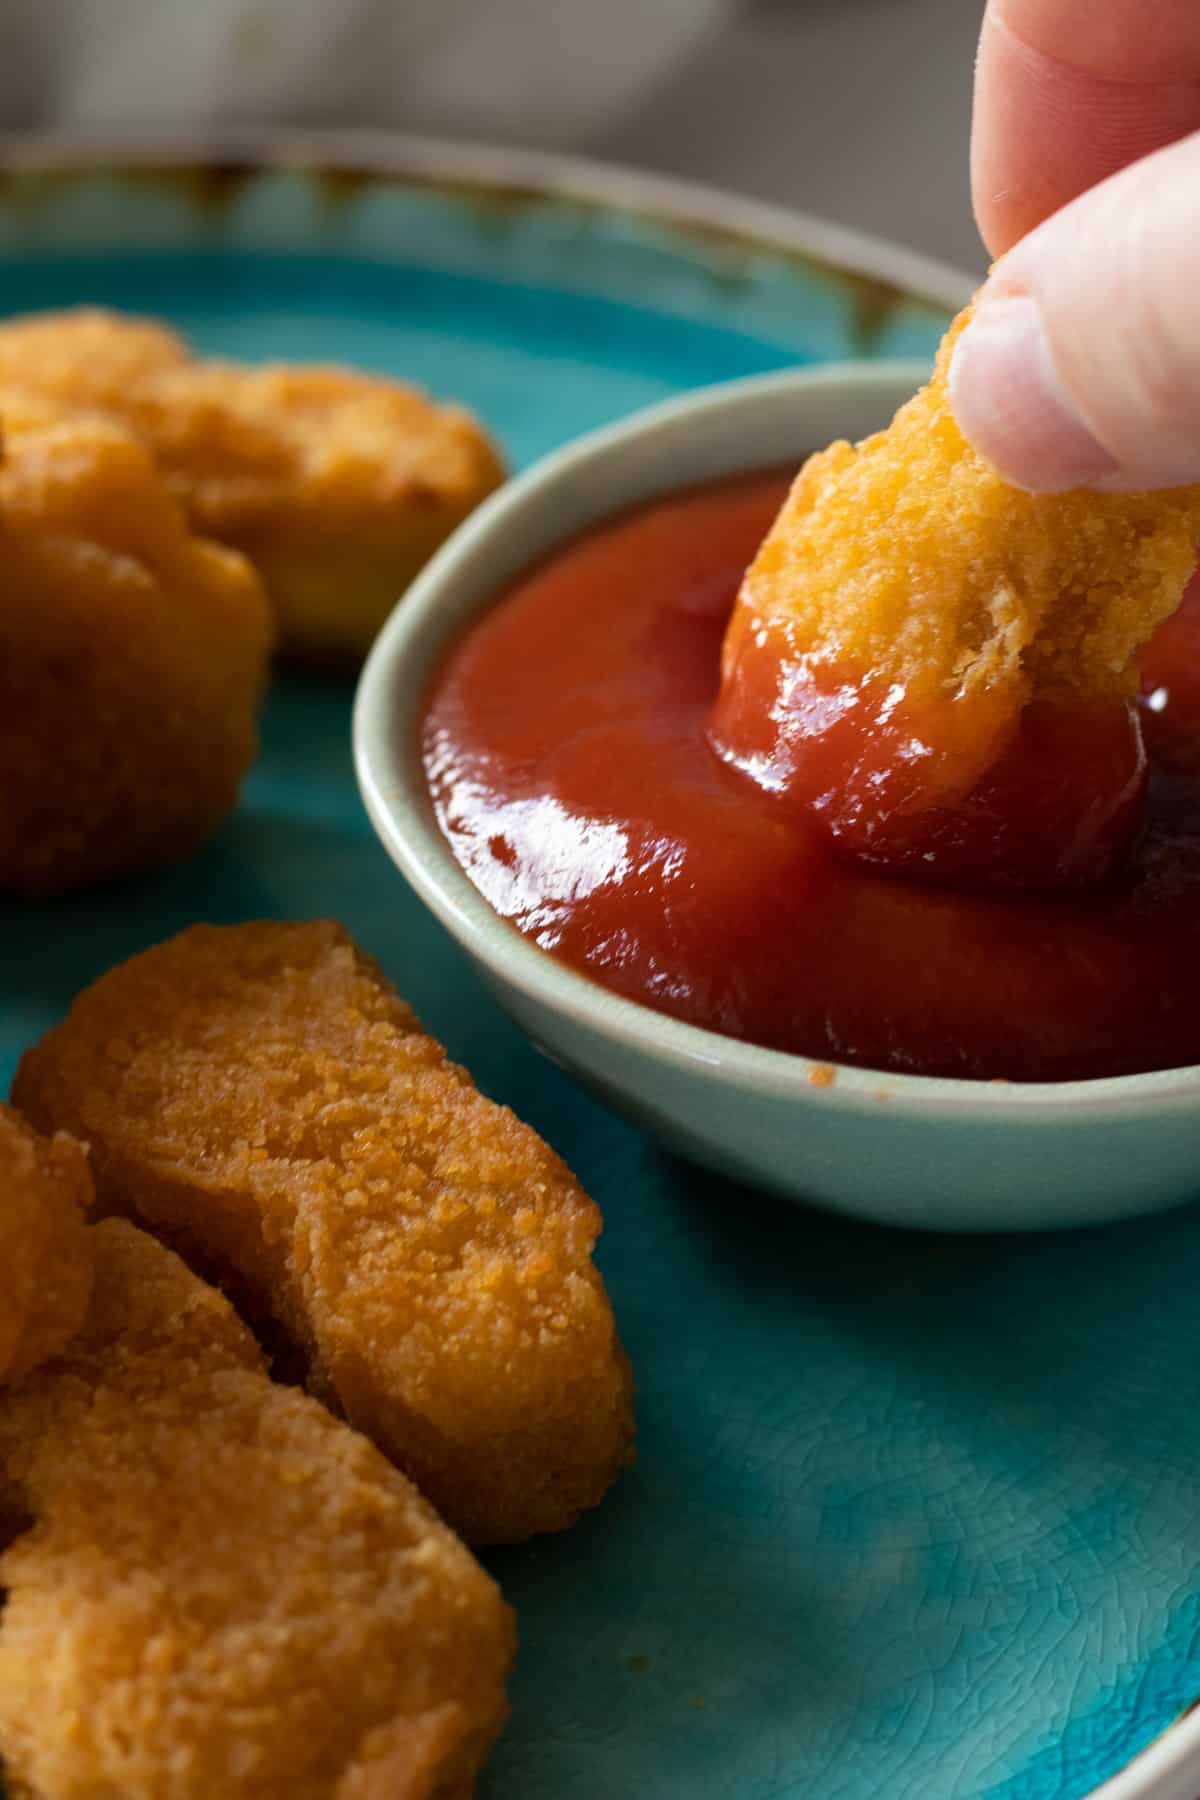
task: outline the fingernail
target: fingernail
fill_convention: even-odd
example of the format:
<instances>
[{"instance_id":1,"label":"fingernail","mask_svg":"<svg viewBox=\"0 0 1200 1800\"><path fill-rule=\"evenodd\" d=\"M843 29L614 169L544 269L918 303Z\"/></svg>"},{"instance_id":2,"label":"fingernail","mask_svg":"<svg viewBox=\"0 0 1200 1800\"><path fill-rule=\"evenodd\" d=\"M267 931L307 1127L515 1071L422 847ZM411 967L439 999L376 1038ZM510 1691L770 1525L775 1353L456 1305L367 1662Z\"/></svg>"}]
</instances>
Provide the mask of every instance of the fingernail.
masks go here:
<instances>
[{"instance_id":1,"label":"fingernail","mask_svg":"<svg viewBox=\"0 0 1200 1800\"><path fill-rule=\"evenodd\" d=\"M949 396L959 427L973 446L1008 480L1031 491L1053 492L1088 485L1117 470L1117 463L1093 435L1065 389L1054 362L1037 302L1027 295L983 299L955 349L949 375Z\"/></svg>"}]
</instances>

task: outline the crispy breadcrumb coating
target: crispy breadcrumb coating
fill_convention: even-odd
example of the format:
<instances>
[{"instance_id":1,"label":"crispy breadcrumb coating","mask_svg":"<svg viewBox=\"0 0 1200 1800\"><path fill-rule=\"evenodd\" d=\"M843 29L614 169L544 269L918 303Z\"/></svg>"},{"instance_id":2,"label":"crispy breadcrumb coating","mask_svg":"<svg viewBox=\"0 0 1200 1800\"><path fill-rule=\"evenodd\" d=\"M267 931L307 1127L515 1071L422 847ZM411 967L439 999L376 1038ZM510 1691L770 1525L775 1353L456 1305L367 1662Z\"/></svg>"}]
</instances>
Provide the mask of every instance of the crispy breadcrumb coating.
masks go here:
<instances>
[{"instance_id":1,"label":"crispy breadcrumb coating","mask_svg":"<svg viewBox=\"0 0 1200 1800\"><path fill-rule=\"evenodd\" d=\"M1138 837L1145 800L1146 761L1133 705L1137 653L1183 595L1200 533L1200 488L1159 493L1030 495L1009 485L965 443L951 412L946 386L955 339L971 315L967 309L942 344L933 378L884 430L857 446L839 442L807 461L744 580L726 633L710 741L725 760L811 816L842 849L872 864L925 881L1029 889L1098 882L1117 871Z\"/></svg>"},{"instance_id":2,"label":"crispy breadcrumb coating","mask_svg":"<svg viewBox=\"0 0 1200 1800\"><path fill-rule=\"evenodd\" d=\"M0 1397L0 1508L32 1523L0 1557L0 1747L9 1793L36 1800L468 1800L478 1767L505 1716L503 1681L513 1645L511 1618L493 1583L399 1472L312 1398L270 1382L253 1339L225 1300L155 1241L121 1220L88 1231L97 1264L94 1298L84 1329L64 1355Z\"/></svg>"},{"instance_id":3,"label":"crispy breadcrumb coating","mask_svg":"<svg viewBox=\"0 0 1200 1800\"><path fill-rule=\"evenodd\" d=\"M101 308L81 307L61 312L21 315L0 322L0 387L26 387L62 413L90 410L121 414L145 384L191 361L187 345L178 334L153 320L113 313Z\"/></svg>"},{"instance_id":4,"label":"crispy breadcrumb coating","mask_svg":"<svg viewBox=\"0 0 1200 1800\"><path fill-rule=\"evenodd\" d=\"M504 477L496 446L465 409L435 405L412 386L335 367L244 367L228 361L196 361L181 337L151 322L86 308L71 312L35 315L0 326L0 383L22 384L67 408L99 409L137 433L151 450L196 530L243 551L255 563L276 606L283 648L307 656L360 655L406 586L447 535Z\"/></svg>"},{"instance_id":5,"label":"crispy breadcrumb coating","mask_svg":"<svg viewBox=\"0 0 1200 1800\"><path fill-rule=\"evenodd\" d=\"M627 1458L633 1428L629 1378L604 1287L590 1257L601 1217L558 1158L509 1111L486 1100L427 1034L380 973L333 923L255 924L223 929L196 927L108 973L78 998L68 1018L23 1059L13 1094L35 1124L68 1127L88 1143L101 1202L135 1217L207 1270L215 1270L253 1315L269 1314L303 1356L313 1385L408 1472L449 1521L475 1543L510 1541L566 1526L601 1497Z\"/></svg>"},{"instance_id":6,"label":"crispy breadcrumb coating","mask_svg":"<svg viewBox=\"0 0 1200 1800\"><path fill-rule=\"evenodd\" d=\"M84 1150L64 1133L51 1139L39 1138L12 1108L0 1105L0 1306L0 1384L19 1381L73 1338L86 1316L92 1285L92 1252L82 1213L92 1194Z\"/></svg>"},{"instance_id":7,"label":"crispy breadcrumb coating","mask_svg":"<svg viewBox=\"0 0 1200 1800\"><path fill-rule=\"evenodd\" d=\"M46 402L0 388L0 562L5 600L0 608L0 887L47 894L182 855L205 839L231 807L256 747L255 715L266 674L271 638L270 610L257 578L243 557L192 536L146 450L129 433L101 419L61 419Z\"/></svg>"},{"instance_id":8,"label":"crispy breadcrumb coating","mask_svg":"<svg viewBox=\"0 0 1200 1800\"><path fill-rule=\"evenodd\" d=\"M1134 658L1160 621L1175 609L1195 565L1200 522L1200 489L1104 495L1084 491L1036 496L1011 487L965 443L949 407L947 380L954 342L970 318L969 308L946 334L931 382L898 412L891 426L860 444L838 443L807 461L745 580L726 644L726 672L755 630L783 628L791 653L895 683L917 700L1000 694L1012 710L1034 699L1095 699L1135 692Z\"/></svg>"}]
</instances>

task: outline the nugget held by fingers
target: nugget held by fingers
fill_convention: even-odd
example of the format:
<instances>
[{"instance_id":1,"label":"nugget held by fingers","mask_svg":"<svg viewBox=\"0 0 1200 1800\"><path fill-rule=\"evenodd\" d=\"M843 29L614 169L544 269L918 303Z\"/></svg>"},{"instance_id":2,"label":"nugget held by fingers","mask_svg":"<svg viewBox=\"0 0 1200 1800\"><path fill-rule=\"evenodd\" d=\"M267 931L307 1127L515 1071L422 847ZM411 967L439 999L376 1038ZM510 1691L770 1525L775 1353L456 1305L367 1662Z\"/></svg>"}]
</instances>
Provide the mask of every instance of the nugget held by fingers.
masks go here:
<instances>
[{"instance_id":1,"label":"nugget held by fingers","mask_svg":"<svg viewBox=\"0 0 1200 1800\"><path fill-rule=\"evenodd\" d=\"M721 755L771 789L793 795L849 852L917 876L1031 887L1107 874L1138 828L1145 765L1133 708L1136 653L1182 598L1200 534L1200 490L1105 495L1086 492L1032 496L1009 485L968 446L951 412L945 382L963 314L945 339L932 381L899 411L890 427L859 444L837 443L808 460L746 577L726 636L713 736Z\"/></svg>"},{"instance_id":2,"label":"nugget held by fingers","mask_svg":"<svg viewBox=\"0 0 1200 1800\"><path fill-rule=\"evenodd\" d=\"M256 369L224 360L198 360L181 337L160 324L93 308L14 319L0 326L0 382L25 386L65 409L99 411L135 432L152 453L196 530L244 552L259 570L276 609L283 649L307 657L360 656L414 575L450 532L504 477L500 453L476 421L463 408L436 404L411 385L343 368L270 365Z\"/></svg>"},{"instance_id":3,"label":"nugget held by fingers","mask_svg":"<svg viewBox=\"0 0 1200 1800\"><path fill-rule=\"evenodd\" d=\"M69 1128L87 1142L102 1205L136 1218L228 1285L252 1318L268 1317L306 1364L309 1380L411 1476L447 1519L473 1542L511 1541L566 1526L601 1497L627 1458L633 1430L629 1375L605 1290L591 1257L600 1215L557 1156L509 1111L486 1100L429 1036L379 972L335 924L256 924L224 929L196 927L105 975L78 998L67 1019L24 1057L14 1091L18 1102L40 1126Z\"/></svg>"},{"instance_id":4,"label":"nugget held by fingers","mask_svg":"<svg viewBox=\"0 0 1200 1800\"><path fill-rule=\"evenodd\" d=\"M512 1650L512 1621L493 1583L405 1479L362 1438L309 1397L271 1383L254 1340L226 1300L150 1237L123 1221L107 1221L83 1233L96 1268L91 1305L77 1337L34 1374L0 1391L0 1507L11 1542L0 1558L0 1751L10 1792L38 1800L107 1795L134 1800L468 1800L478 1768L505 1716L503 1681ZM0 1140L0 1212L13 1157Z\"/></svg>"},{"instance_id":5,"label":"nugget held by fingers","mask_svg":"<svg viewBox=\"0 0 1200 1800\"><path fill-rule=\"evenodd\" d=\"M256 712L266 676L273 627L259 580L243 557L193 536L146 450L130 433L99 418L62 418L41 400L0 388L0 580L0 887L35 894L56 892L146 867L188 852L208 836L232 806L256 747Z\"/></svg>"}]
</instances>

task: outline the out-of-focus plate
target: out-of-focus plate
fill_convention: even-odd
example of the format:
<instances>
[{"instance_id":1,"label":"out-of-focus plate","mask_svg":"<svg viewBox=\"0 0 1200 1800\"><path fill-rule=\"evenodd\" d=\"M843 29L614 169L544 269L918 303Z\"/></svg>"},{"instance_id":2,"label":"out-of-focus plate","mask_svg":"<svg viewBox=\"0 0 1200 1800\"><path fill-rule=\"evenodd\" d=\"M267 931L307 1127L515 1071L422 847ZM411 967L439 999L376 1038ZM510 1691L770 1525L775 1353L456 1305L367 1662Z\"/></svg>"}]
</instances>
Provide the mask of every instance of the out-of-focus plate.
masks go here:
<instances>
[{"instance_id":1,"label":"out-of-focus plate","mask_svg":"<svg viewBox=\"0 0 1200 1800\"><path fill-rule=\"evenodd\" d=\"M513 1720L481 1787L488 1800L605 1800L636 1793L702 1800L983 1800L1079 1796L1123 1766L1200 1692L1200 1367L1191 1327L1200 1277L1200 1219L1185 1213L1097 1233L1036 1240L933 1240L850 1226L734 1190L662 1155L540 1058L496 1009L438 926L402 887L362 814L350 766L348 683L296 676L279 680L267 711L264 750L239 811L201 857L155 877L50 906L0 905L0 1088L21 1051L100 970L193 920L331 914L345 921L487 1091L511 1103L565 1154L606 1212L601 1259L638 1377L642 1454L606 1504L568 1535L488 1558L521 1616ZM686 387L809 359L930 353L966 280L838 230L669 184L527 156L387 141L344 140L276 150L225 141L220 155L9 145L0 175L0 308L11 311L91 300L164 314L206 348L246 357L340 358L413 378L478 408L520 464L580 431Z\"/></svg>"}]
</instances>

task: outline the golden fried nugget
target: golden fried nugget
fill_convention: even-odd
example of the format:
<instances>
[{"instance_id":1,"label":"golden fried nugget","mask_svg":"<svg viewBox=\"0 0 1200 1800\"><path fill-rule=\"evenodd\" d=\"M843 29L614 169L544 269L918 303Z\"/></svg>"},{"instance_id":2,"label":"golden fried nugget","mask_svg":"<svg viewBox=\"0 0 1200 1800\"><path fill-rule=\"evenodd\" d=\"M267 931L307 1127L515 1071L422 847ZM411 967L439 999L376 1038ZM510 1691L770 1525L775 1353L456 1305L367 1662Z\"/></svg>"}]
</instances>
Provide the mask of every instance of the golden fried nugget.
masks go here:
<instances>
[{"instance_id":1,"label":"golden fried nugget","mask_svg":"<svg viewBox=\"0 0 1200 1800\"><path fill-rule=\"evenodd\" d=\"M1111 810L1103 825L1115 844L1131 814L1140 765L1136 729L1120 710L1136 688L1135 657L1161 620L1177 606L1193 568L1200 525L1200 489L1106 495L1083 491L1036 496L1011 487L964 441L951 411L946 386L954 341L970 316L969 308L946 335L931 382L898 412L891 426L856 446L842 441L808 460L744 580L724 644L713 740L725 756L771 787L798 792L860 851L882 836L881 794L893 813L913 815L931 807L954 808L1010 748L1025 709L1034 708L1041 738L1057 735L1048 713L1083 706L1102 722L1111 770ZM1004 810L998 793L989 793L978 814ZM1072 802L1086 772L1071 771ZM1068 747L1077 734L1064 727L1057 740Z\"/></svg>"},{"instance_id":2,"label":"golden fried nugget","mask_svg":"<svg viewBox=\"0 0 1200 1800\"><path fill-rule=\"evenodd\" d=\"M1032 699L1134 693L1136 653L1178 602L1195 565L1200 518L1200 489L1104 495L1088 491L1036 496L1010 486L964 441L949 407L946 384L954 342L970 317L969 308L946 335L931 382L898 412L891 426L857 446L839 442L807 461L744 583L727 658L754 624L786 627L792 651L884 677L918 698L1004 692L1017 707Z\"/></svg>"},{"instance_id":3,"label":"golden fried nugget","mask_svg":"<svg viewBox=\"0 0 1200 1800\"><path fill-rule=\"evenodd\" d=\"M59 1350L76 1334L87 1312L92 1285L92 1252L82 1210L90 1201L92 1190L83 1148L63 1133L51 1139L39 1138L12 1109L0 1104L0 1262L3 1290L0 1294L0 1384L18 1381Z\"/></svg>"},{"instance_id":4,"label":"golden fried nugget","mask_svg":"<svg viewBox=\"0 0 1200 1800\"><path fill-rule=\"evenodd\" d=\"M498 451L474 419L462 408L435 405L411 386L341 368L271 366L255 369L224 361L196 361L181 338L154 323L91 309L19 319L0 327L0 381L26 385L64 406L101 410L137 432L151 450L197 530L246 553L257 567L277 609L283 649L307 656L360 655L414 575L450 532L504 477Z\"/></svg>"},{"instance_id":5,"label":"golden fried nugget","mask_svg":"<svg viewBox=\"0 0 1200 1800\"><path fill-rule=\"evenodd\" d=\"M169 328L152 320L113 313L101 308L81 307L67 311L18 316L0 322L0 388L25 387L51 404L60 415L86 410L120 414L146 385L171 370L189 364L192 355L183 339Z\"/></svg>"},{"instance_id":6,"label":"golden fried nugget","mask_svg":"<svg viewBox=\"0 0 1200 1800\"><path fill-rule=\"evenodd\" d=\"M504 477L496 450L467 412L433 405L417 389L333 367L244 369L216 361L175 373L157 385L148 441L198 529L243 551L255 563L276 606L284 648L302 656L361 655L415 575L448 535Z\"/></svg>"},{"instance_id":7,"label":"golden fried nugget","mask_svg":"<svg viewBox=\"0 0 1200 1800\"><path fill-rule=\"evenodd\" d=\"M127 432L101 419L59 419L41 399L0 389L0 565L5 593L0 615L0 886L40 894L123 873L184 853L205 839L229 809L256 747L255 715L266 674L271 635L270 610L254 571L241 556L193 537L145 449Z\"/></svg>"},{"instance_id":8,"label":"golden fried nugget","mask_svg":"<svg viewBox=\"0 0 1200 1800\"><path fill-rule=\"evenodd\" d=\"M0 1623L0 1749L10 1793L36 1800L425 1800L465 1800L506 1711L502 1687L513 1644L511 1618L493 1583L399 1472L312 1398L270 1382L253 1339L225 1300L155 1241L121 1220L88 1231L97 1264L94 1298L84 1329L64 1355L0 1397L0 1510L33 1523L0 1557L6 1602Z\"/></svg>"},{"instance_id":9,"label":"golden fried nugget","mask_svg":"<svg viewBox=\"0 0 1200 1800\"><path fill-rule=\"evenodd\" d=\"M255 924L223 929L196 927L108 973L79 996L67 1019L23 1058L13 1095L36 1124L68 1128L87 1141L103 1205L130 1214L226 1283L254 1318L267 1313L305 1359L312 1384L410 1475L449 1521L474 1543L510 1541L566 1526L601 1497L627 1458L632 1432L630 1382L605 1290L591 1257L600 1215L556 1155L509 1111L486 1100L427 1034L380 973L333 923Z\"/></svg>"}]
</instances>

